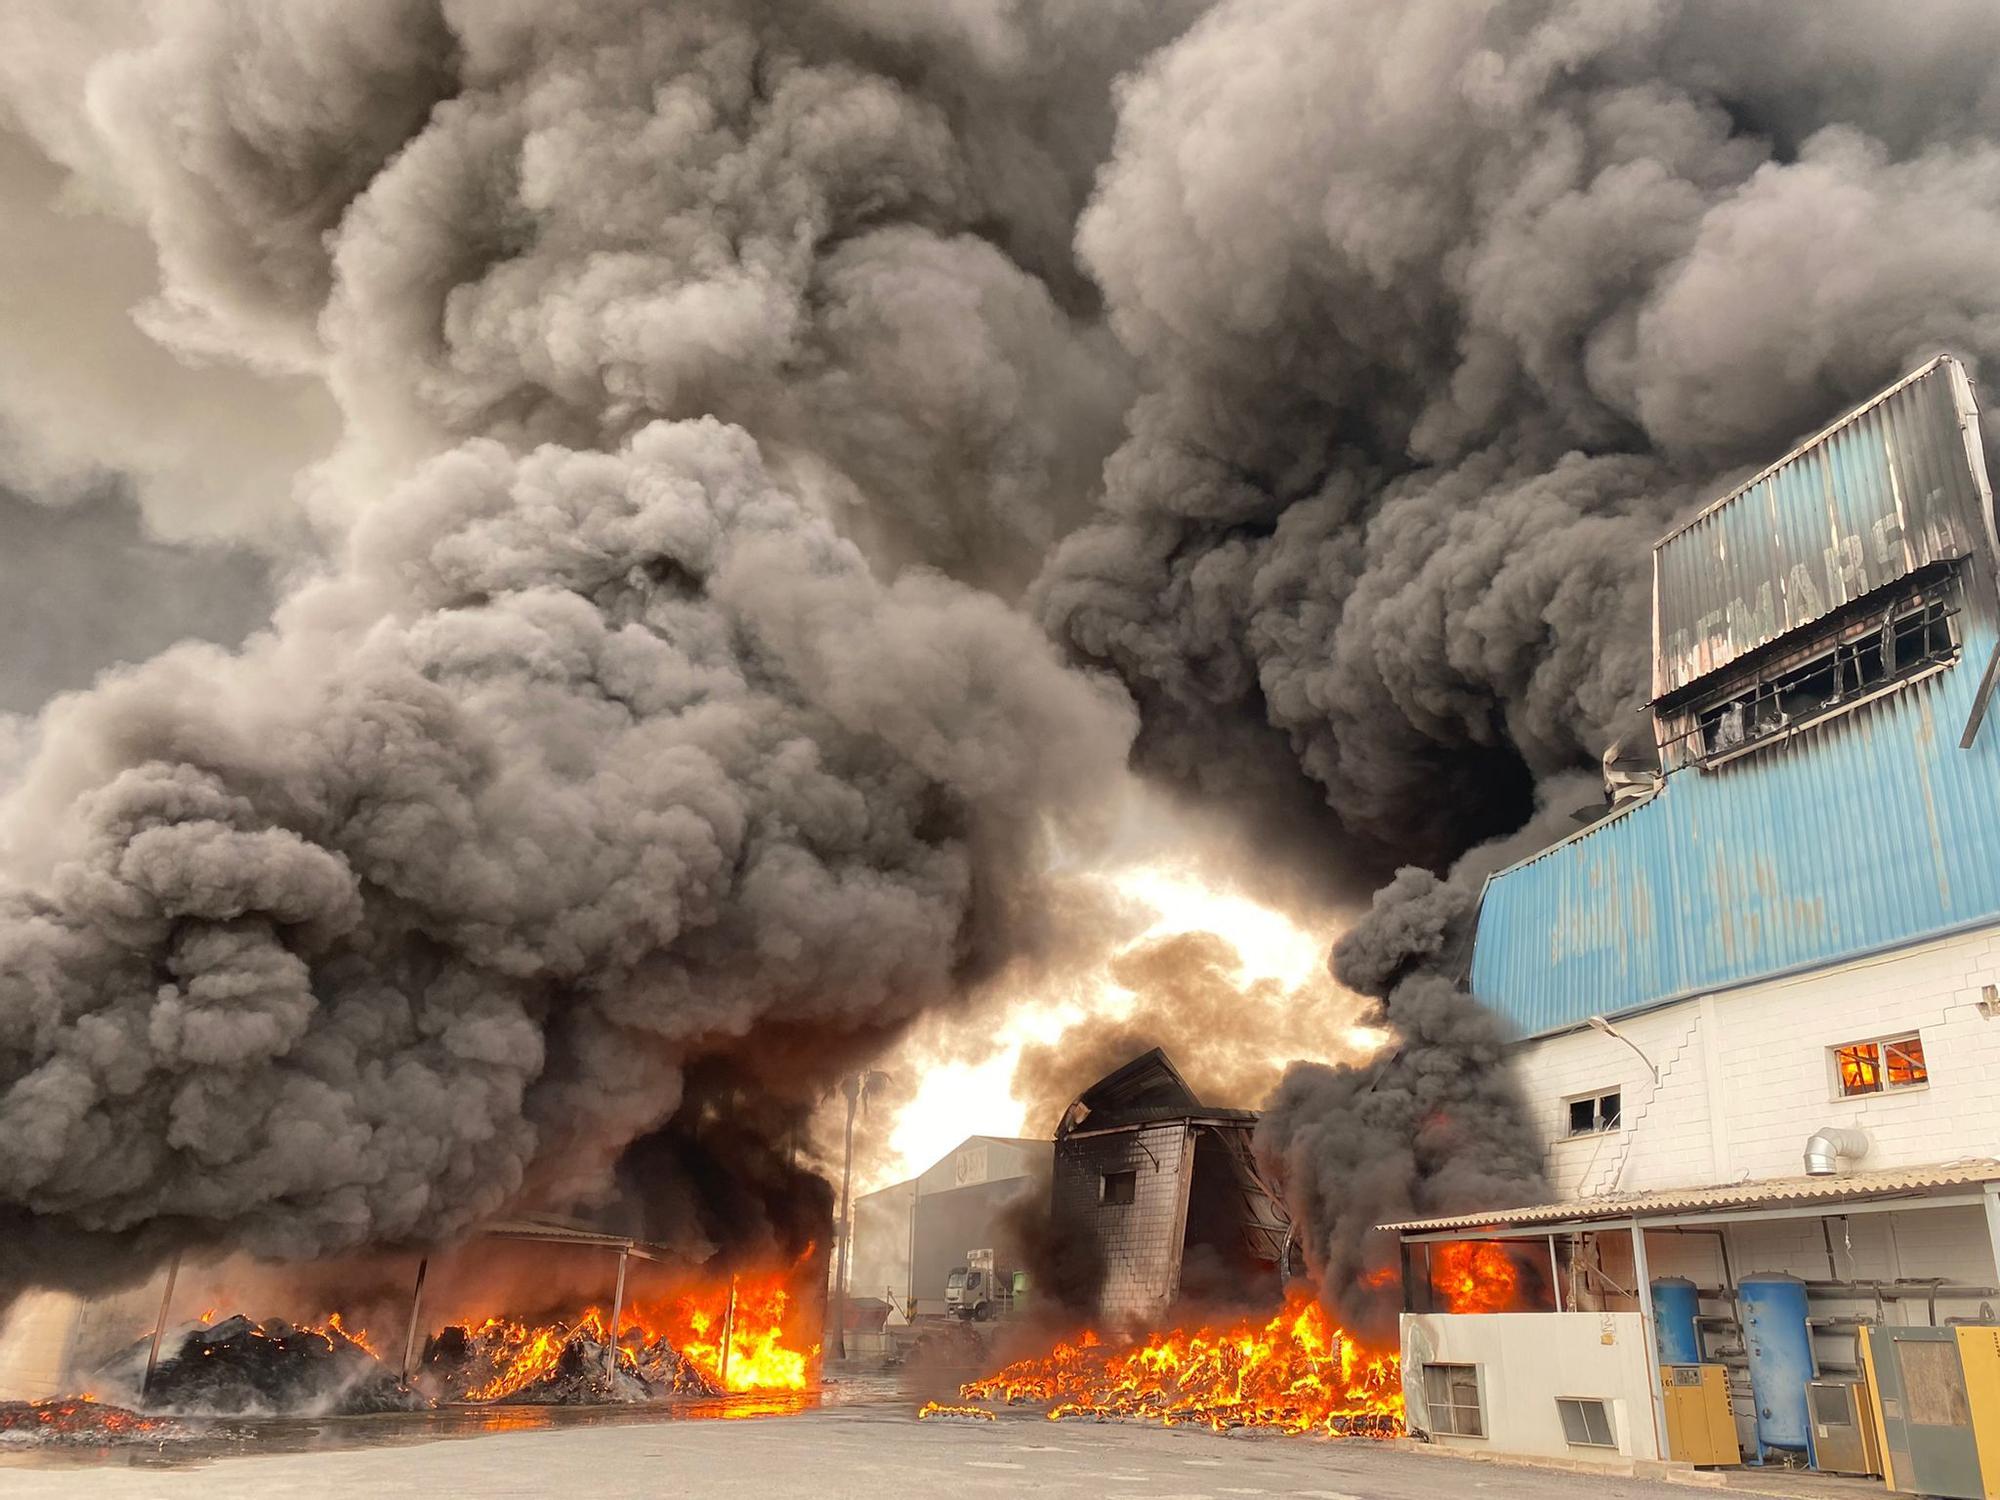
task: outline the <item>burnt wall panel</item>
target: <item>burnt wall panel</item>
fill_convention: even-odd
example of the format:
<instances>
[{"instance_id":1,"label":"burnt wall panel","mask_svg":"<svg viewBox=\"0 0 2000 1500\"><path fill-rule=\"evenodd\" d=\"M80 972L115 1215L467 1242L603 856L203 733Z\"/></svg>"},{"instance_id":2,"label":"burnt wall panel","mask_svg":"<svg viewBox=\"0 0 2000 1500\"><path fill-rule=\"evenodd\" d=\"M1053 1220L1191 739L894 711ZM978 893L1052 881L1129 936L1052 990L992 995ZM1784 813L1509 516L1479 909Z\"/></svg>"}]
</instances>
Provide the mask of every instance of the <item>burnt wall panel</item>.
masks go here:
<instances>
[{"instance_id":1,"label":"burnt wall panel","mask_svg":"<svg viewBox=\"0 0 2000 1500\"><path fill-rule=\"evenodd\" d=\"M1190 1129L1184 1121L1171 1122L1057 1142L1052 1211L1059 1225L1091 1234L1099 1247L1104 1269L1098 1310L1109 1318L1145 1318L1159 1311L1177 1292L1188 1181L1182 1166ZM1132 1202L1104 1202L1106 1174L1132 1172Z\"/></svg>"}]
</instances>

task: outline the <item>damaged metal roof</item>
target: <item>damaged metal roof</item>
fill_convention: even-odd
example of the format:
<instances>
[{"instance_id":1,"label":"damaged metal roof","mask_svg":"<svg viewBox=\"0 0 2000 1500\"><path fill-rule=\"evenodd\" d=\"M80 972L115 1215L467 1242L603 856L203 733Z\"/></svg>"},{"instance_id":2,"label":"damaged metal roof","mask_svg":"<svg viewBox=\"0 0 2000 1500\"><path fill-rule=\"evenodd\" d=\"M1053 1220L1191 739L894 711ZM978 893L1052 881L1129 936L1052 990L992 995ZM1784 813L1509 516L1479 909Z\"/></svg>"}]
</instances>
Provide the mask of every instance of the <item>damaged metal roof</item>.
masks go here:
<instances>
[{"instance_id":1,"label":"damaged metal roof","mask_svg":"<svg viewBox=\"0 0 2000 1500\"><path fill-rule=\"evenodd\" d=\"M1988 540L1990 502L1971 383L1959 362L1943 354L1844 417L1662 539L1654 548L1654 700L1659 700L1720 671L1744 655L1929 565L1966 556Z\"/></svg>"},{"instance_id":2,"label":"damaged metal roof","mask_svg":"<svg viewBox=\"0 0 2000 1500\"><path fill-rule=\"evenodd\" d=\"M1918 1195L1932 1189L2000 1181L2000 1159L1979 1158L1938 1165L1851 1172L1843 1175L1781 1178L1717 1186L1655 1190L1383 1224L1377 1228L1409 1233L1456 1229L1482 1229L1502 1226L1581 1223L1744 1208Z\"/></svg>"}]
</instances>

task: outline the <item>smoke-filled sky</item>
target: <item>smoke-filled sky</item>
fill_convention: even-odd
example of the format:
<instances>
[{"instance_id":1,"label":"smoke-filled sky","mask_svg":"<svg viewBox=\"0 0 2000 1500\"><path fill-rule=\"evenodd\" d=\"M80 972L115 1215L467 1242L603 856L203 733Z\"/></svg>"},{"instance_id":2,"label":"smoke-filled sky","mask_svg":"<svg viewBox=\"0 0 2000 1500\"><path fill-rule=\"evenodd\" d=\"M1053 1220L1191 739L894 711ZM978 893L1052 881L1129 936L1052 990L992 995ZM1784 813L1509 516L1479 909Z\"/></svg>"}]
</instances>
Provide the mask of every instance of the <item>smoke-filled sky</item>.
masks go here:
<instances>
[{"instance_id":1,"label":"smoke-filled sky","mask_svg":"<svg viewBox=\"0 0 2000 1500\"><path fill-rule=\"evenodd\" d=\"M2000 337L2000 14L1986 3L1328 0L578 0L25 0L0 12L0 541L52 561L6 573L33 650L0 661L0 1279L115 1278L183 1240L299 1257L447 1238L502 1207L604 1205L697 1254L774 1226L746 1222L723 1137L740 1136L746 1175L793 1136L841 1071L876 1059L921 1018L983 1015L1135 935L1067 874L1107 858L1130 777L1226 826L1227 879L1318 914L1517 829L1626 724L1644 685L1646 543L1676 515L1941 346L1988 370ZM1396 1140L1417 1107L1376 1108L1385 1143L1354 1145L1350 1074L1288 1081L1277 1155L1297 1206L1336 1199L1355 1159L1394 1158L1371 1205L1477 1189L1478 1160ZM1357 987L1394 993L1438 895L1405 877L1343 960ZM1191 951L1147 990L1227 1013L1216 955ZM1465 1119L1505 1106L1483 1031L1463 1047ZM1451 1052L1450 1002L1411 993L1407 1035ZM1327 1229L1316 1262L1343 1266L1346 1229Z\"/></svg>"}]
</instances>

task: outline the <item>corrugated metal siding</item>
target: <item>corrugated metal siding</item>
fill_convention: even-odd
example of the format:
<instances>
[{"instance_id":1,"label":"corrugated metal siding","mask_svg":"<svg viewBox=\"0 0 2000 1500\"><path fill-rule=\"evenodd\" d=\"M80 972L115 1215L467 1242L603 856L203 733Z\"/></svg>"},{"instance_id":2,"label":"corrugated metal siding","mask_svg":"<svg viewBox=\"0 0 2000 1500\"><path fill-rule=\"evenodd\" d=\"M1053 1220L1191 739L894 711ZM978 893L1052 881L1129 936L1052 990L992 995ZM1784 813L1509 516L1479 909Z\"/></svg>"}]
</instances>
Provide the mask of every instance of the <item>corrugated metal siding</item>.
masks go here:
<instances>
[{"instance_id":1,"label":"corrugated metal siding","mask_svg":"<svg viewBox=\"0 0 2000 1500\"><path fill-rule=\"evenodd\" d=\"M1941 357L1825 432L1661 541L1655 548L1655 657L1653 695L1657 700L1728 665L1750 651L1932 562L1965 556L1986 536L1985 498L1960 428L1971 407L1970 385L1956 361Z\"/></svg>"},{"instance_id":2,"label":"corrugated metal siding","mask_svg":"<svg viewBox=\"0 0 2000 1500\"><path fill-rule=\"evenodd\" d=\"M1846 1173L1835 1177L1792 1177L1710 1187L1658 1190L1384 1224L1377 1228L1412 1232L1688 1212L1832 1200L1849 1201L2000 1180L2000 1161L1988 1158L1947 1165Z\"/></svg>"},{"instance_id":3,"label":"corrugated metal siding","mask_svg":"<svg viewBox=\"0 0 2000 1500\"><path fill-rule=\"evenodd\" d=\"M1497 875L1487 884L1470 976L1475 994L1528 1035L1564 1029L1598 1013L1611 1014L1910 941L2000 915L2000 711L1989 717L1969 752L1957 746L1996 635L1988 609L1966 610L1960 661L1903 689L1709 771L1686 769L1670 775L1653 799Z\"/></svg>"}]
</instances>

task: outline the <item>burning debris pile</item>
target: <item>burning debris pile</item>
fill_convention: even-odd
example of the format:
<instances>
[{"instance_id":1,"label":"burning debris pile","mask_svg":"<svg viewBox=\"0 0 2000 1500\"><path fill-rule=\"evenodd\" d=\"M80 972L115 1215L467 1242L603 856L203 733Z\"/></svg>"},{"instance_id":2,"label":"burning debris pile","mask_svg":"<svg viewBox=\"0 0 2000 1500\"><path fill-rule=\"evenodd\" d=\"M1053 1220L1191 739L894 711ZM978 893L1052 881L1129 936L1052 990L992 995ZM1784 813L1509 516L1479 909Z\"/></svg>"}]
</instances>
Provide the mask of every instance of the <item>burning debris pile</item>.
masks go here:
<instances>
[{"instance_id":1,"label":"burning debris pile","mask_svg":"<svg viewBox=\"0 0 2000 1500\"><path fill-rule=\"evenodd\" d=\"M434 1403L408 1386L368 1346L363 1336L344 1329L336 1315L323 1327L296 1326L276 1317L257 1323L239 1314L211 1324L206 1322L180 1336L178 1345L162 1347L162 1357L148 1380L144 1376L150 1339L131 1345L104 1368L103 1377L122 1390L145 1391L143 1405L154 1410L235 1414L271 1412L346 1415L426 1409Z\"/></svg>"},{"instance_id":2,"label":"burning debris pile","mask_svg":"<svg viewBox=\"0 0 2000 1500\"><path fill-rule=\"evenodd\" d=\"M1199 1424L1216 1431L1246 1428L1340 1436L1399 1437L1404 1427L1398 1356L1367 1351L1331 1323L1323 1307L1307 1293L1295 1292L1283 1310L1263 1324L1248 1319L1220 1328L1206 1326L1154 1334L1138 1345L1113 1354L1089 1331L1073 1343L1058 1344L1048 1357L1020 1361L960 1389L962 1399L1048 1405L1048 1418L1128 1419L1170 1426Z\"/></svg>"},{"instance_id":3,"label":"burning debris pile","mask_svg":"<svg viewBox=\"0 0 2000 1500\"><path fill-rule=\"evenodd\" d=\"M196 1430L174 1419L146 1416L123 1407L98 1402L89 1396L28 1402L0 1401L0 1448L34 1445L94 1446L140 1442L182 1441L198 1435Z\"/></svg>"},{"instance_id":4,"label":"burning debris pile","mask_svg":"<svg viewBox=\"0 0 2000 1500\"><path fill-rule=\"evenodd\" d=\"M614 1362L602 1315L592 1308L574 1325L559 1322L538 1328L496 1317L474 1327L450 1326L427 1341L418 1382L441 1401L528 1404L582 1404L596 1402L638 1402L682 1394L713 1396L723 1394L721 1383L659 1334L630 1349L621 1338Z\"/></svg>"},{"instance_id":5,"label":"burning debris pile","mask_svg":"<svg viewBox=\"0 0 2000 1500\"><path fill-rule=\"evenodd\" d=\"M739 1276L727 1285L689 1292L655 1303L620 1308L613 1317L593 1306L574 1319L535 1323L502 1317L447 1327L426 1341L417 1383L440 1402L547 1404L645 1401L679 1395L716 1396L738 1393L805 1390L814 1381L819 1349L801 1329L802 1311L780 1272L765 1276Z\"/></svg>"},{"instance_id":6,"label":"burning debris pile","mask_svg":"<svg viewBox=\"0 0 2000 1500\"><path fill-rule=\"evenodd\" d=\"M997 1420L991 1411L977 1406L928 1401L917 1412L918 1420L936 1420L976 1422L983 1421L989 1422Z\"/></svg>"}]
</instances>

